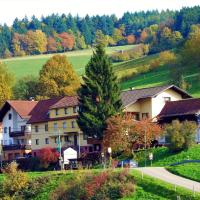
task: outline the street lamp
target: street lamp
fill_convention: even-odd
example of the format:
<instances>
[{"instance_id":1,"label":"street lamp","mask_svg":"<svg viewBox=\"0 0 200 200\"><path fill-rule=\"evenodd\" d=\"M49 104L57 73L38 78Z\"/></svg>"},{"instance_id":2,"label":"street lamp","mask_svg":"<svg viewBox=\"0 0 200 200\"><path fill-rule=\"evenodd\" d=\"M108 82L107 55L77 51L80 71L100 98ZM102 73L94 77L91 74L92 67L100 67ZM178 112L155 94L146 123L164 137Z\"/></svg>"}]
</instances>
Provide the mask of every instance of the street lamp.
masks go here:
<instances>
[{"instance_id":1,"label":"street lamp","mask_svg":"<svg viewBox=\"0 0 200 200\"><path fill-rule=\"evenodd\" d=\"M104 153L102 151L101 155L102 159L102 163L104 170L105 168L104 157Z\"/></svg>"},{"instance_id":2,"label":"street lamp","mask_svg":"<svg viewBox=\"0 0 200 200\"><path fill-rule=\"evenodd\" d=\"M111 156L112 150L112 148L110 147L108 147L109 159L109 164L111 168L112 154Z\"/></svg>"}]
</instances>

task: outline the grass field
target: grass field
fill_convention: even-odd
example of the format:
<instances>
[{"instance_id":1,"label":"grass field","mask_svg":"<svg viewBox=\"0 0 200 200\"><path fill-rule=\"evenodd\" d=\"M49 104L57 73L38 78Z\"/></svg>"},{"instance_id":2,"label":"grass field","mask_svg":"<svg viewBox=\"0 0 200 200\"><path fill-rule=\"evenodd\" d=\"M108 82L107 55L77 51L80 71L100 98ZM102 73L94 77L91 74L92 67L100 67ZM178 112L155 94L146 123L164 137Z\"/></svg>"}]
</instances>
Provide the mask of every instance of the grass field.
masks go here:
<instances>
[{"instance_id":1,"label":"grass field","mask_svg":"<svg viewBox=\"0 0 200 200\"><path fill-rule=\"evenodd\" d=\"M171 172L180 176L182 176L196 181L200 182L200 163L186 163L188 164L184 164L175 166L167 167L167 169Z\"/></svg>"},{"instance_id":2,"label":"grass field","mask_svg":"<svg viewBox=\"0 0 200 200\"><path fill-rule=\"evenodd\" d=\"M49 54L47 55L27 56L23 57L19 57L1 60L2 61L8 66L9 71L13 73L17 79L25 76L28 75L38 76L39 72L39 71L45 63L53 54ZM80 50L68 52L64 53L68 58L70 62L73 66L76 72L80 75L84 74L84 71L85 67L89 60L92 54L93 50L91 49L88 49L84 50ZM127 45L125 46L110 47L106 48L106 53L109 54L113 53L114 51L121 50L127 50L132 48L136 45Z\"/></svg>"},{"instance_id":3,"label":"grass field","mask_svg":"<svg viewBox=\"0 0 200 200\"><path fill-rule=\"evenodd\" d=\"M122 199L125 200L150 200L148 199L155 200L173 200L177 199L177 195L178 196L183 200L196 200L200 198L200 196L198 193L194 198L192 192L186 189L179 187L176 188L176 192L173 185L157 179L144 175L142 179L141 173L135 170L131 170L130 172L136 185L135 192L130 196ZM74 171L71 173L70 171L60 172L51 171L45 172L34 172L28 173L29 177L31 178L35 178L39 176L43 177L47 176L51 177L49 181L43 185L31 199L36 200L48 200L50 195L54 191L56 187L60 185L63 181L67 183L67 181L71 179L76 175L80 173L84 173L88 171ZM100 170L95 170L95 172L99 171Z\"/></svg>"},{"instance_id":4,"label":"grass field","mask_svg":"<svg viewBox=\"0 0 200 200\"><path fill-rule=\"evenodd\" d=\"M195 145L195 146L190 148L190 149L176 153L171 153L168 149L167 147L154 148L149 150L148 149L147 156L149 152L153 152L153 166L168 166L171 164L185 160L189 159L192 160L200 160L200 145ZM144 166L145 159L145 153L146 152L142 151L136 154L139 154L137 155L139 163L139 166ZM147 165L150 165L150 162L147 157Z\"/></svg>"}]
</instances>

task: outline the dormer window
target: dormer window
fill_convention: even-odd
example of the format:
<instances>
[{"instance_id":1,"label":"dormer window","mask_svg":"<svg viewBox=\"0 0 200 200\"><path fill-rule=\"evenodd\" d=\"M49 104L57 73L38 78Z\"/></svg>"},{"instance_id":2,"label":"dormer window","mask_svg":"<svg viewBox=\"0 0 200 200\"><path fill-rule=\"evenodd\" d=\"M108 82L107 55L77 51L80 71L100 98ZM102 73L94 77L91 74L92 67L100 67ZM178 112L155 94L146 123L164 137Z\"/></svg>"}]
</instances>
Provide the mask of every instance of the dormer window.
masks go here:
<instances>
[{"instance_id":1,"label":"dormer window","mask_svg":"<svg viewBox=\"0 0 200 200\"><path fill-rule=\"evenodd\" d=\"M58 109L55 110L55 115L58 115Z\"/></svg>"}]
</instances>

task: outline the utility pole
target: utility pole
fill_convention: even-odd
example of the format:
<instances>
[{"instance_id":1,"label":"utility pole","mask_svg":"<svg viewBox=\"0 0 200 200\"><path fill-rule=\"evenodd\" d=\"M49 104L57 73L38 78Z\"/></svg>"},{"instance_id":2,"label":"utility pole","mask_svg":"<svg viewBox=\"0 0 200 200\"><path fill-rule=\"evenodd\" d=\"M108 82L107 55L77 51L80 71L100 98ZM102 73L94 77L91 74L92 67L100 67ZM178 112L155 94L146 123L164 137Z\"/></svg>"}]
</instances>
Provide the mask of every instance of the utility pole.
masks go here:
<instances>
[{"instance_id":1,"label":"utility pole","mask_svg":"<svg viewBox=\"0 0 200 200\"><path fill-rule=\"evenodd\" d=\"M61 147L61 143L60 132L60 128L58 131L58 146L60 155L59 158L59 163L62 171L63 167L63 163L61 162L63 162L61 150L62 150Z\"/></svg>"}]
</instances>

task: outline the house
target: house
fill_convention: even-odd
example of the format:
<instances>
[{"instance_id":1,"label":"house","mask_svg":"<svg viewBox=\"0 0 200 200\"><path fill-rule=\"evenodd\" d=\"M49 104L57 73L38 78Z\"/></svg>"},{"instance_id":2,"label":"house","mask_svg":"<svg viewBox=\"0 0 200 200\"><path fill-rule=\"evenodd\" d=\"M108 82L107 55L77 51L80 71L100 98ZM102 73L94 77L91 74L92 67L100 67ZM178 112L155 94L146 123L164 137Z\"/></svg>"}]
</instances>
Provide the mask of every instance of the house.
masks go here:
<instances>
[{"instance_id":1,"label":"house","mask_svg":"<svg viewBox=\"0 0 200 200\"><path fill-rule=\"evenodd\" d=\"M45 100L39 101L33 110L32 115L28 123L31 124L31 144L32 152L33 156L37 156L40 149L47 147L58 148L61 142L62 151L69 147L71 147L77 151L79 155L84 151L89 151L89 147L87 143L87 137L81 131L78 126L76 121L78 114L78 96L64 96L66 97L61 97Z\"/></svg>"},{"instance_id":2,"label":"house","mask_svg":"<svg viewBox=\"0 0 200 200\"><path fill-rule=\"evenodd\" d=\"M18 101L10 100L12 101L7 101L3 106L0 112L0 122L2 125L2 134L1 139L3 154L3 159L6 160L10 160L15 159L18 157L24 156L30 153L31 151L31 125L26 122L30 119L31 113L33 109L37 103L36 101Z\"/></svg>"},{"instance_id":3,"label":"house","mask_svg":"<svg viewBox=\"0 0 200 200\"><path fill-rule=\"evenodd\" d=\"M134 89L122 92L121 97L124 109L124 112L132 114L133 116L136 120L140 120L144 118L156 119L156 116L160 113L166 102L173 101L175 101L185 99L193 97L191 96L183 90L174 85L170 85L168 86L161 86L146 88L138 89Z\"/></svg>"},{"instance_id":4,"label":"house","mask_svg":"<svg viewBox=\"0 0 200 200\"><path fill-rule=\"evenodd\" d=\"M167 102L162 110L158 116L158 120L160 124L170 123L174 120L178 119L180 121L188 120L189 121L193 121L197 123L198 127L197 131L196 140L199 144L200 140L200 98L189 98L191 99L187 99L171 102Z\"/></svg>"}]
</instances>

